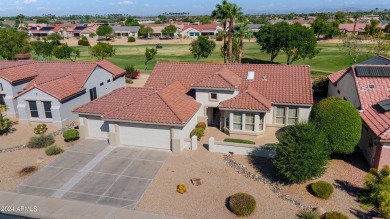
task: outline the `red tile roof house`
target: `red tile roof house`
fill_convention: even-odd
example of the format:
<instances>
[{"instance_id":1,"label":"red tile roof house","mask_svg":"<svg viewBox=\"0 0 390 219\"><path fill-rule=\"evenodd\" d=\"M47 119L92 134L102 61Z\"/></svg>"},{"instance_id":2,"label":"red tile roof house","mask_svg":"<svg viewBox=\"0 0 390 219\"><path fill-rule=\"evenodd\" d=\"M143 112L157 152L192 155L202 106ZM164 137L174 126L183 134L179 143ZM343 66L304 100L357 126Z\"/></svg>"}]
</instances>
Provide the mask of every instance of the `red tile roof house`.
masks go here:
<instances>
[{"instance_id":1,"label":"red tile roof house","mask_svg":"<svg viewBox=\"0 0 390 219\"><path fill-rule=\"evenodd\" d=\"M189 140L191 130L195 127L198 122L205 122L218 128L225 133L258 136L263 135L268 127L283 127L290 124L307 120L313 103L310 70L310 66L304 66L237 64L163 63L157 63L144 88L127 88L119 89L101 98L79 107L74 110L80 117L80 130L86 137L99 138L108 138L111 145L124 145L141 146L176 151L180 151Z\"/></svg>"},{"instance_id":2,"label":"red tile roof house","mask_svg":"<svg viewBox=\"0 0 390 219\"><path fill-rule=\"evenodd\" d=\"M118 88L125 86L124 70L107 61L103 60L95 63L61 62L16 61L0 61L0 98L7 106L7 116L12 117L18 117L20 123L53 123L59 126L63 126L77 118L71 111L73 109L92 100L107 94Z\"/></svg>"},{"instance_id":3,"label":"red tile roof house","mask_svg":"<svg viewBox=\"0 0 390 219\"><path fill-rule=\"evenodd\" d=\"M197 38L197 37L202 35L209 36L215 36L221 31L223 31L223 28L215 24L207 24L203 25L186 25L182 28L181 33L183 37L185 36L188 38Z\"/></svg>"},{"instance_id":4,"label":"red tile roof house","mask_svg":"<svg viewBox=\"0 0 390 219\"><path fill-rule=\"evenodd\" d=\"M328 77L330 81L328 91L328 96L336 96L344 99L350 102L358 109L363 122L362 136L359 143L359 147L371 166L376 168L380 168L385 165L390 165L390 76L390 59L382 56L377 56L363 62L329 75Z\"/></svg>"}]
</instances>

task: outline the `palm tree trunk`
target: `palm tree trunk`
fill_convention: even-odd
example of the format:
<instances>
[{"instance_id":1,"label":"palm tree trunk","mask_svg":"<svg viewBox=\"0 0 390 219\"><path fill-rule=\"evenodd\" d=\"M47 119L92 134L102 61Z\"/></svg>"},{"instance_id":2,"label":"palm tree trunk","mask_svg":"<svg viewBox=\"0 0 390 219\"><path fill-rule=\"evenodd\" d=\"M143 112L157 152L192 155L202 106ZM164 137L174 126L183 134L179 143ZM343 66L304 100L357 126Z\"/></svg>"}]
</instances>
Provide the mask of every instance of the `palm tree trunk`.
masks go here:
<instances>
[{"instance_id":1,"label":"palm tree trunk","mask_svg":"<svg viewBox=\"0 0 390 219\"><path fill-rule=\"evenodd\" d=\"M227 63L227 50L226 35L226 25L227 27L226 23L227 25L226 21L223 26L224 30L223 31L224 35L223 33L223 49L224 63Z\"/></svg>"},{"instance_id":2,"label":"palm tree trunk","mask_svg":"<svg viewBox=\"0 0 390 219\"><path fill-rule=\"evenodd\" d=\"M233 58L232 54L233 38L233 32L232 34L233 26L233 18L230 18L229 25L229 39L228 37L229 43L229 63L232 63L232 56Z\"/></svg>"},{"instance_id":3,"label":"palm tree trunk","mask_svg":"<svg viewBox=\"0 0 390 219\"><path fill-rule=\"evenodd\" d=\"M239 51L238 58L238 63L241 64L242 55L243 51L243 38L244 38L242 34L240 37Z\"/></svg>"},{"instance_id":4,"label":"palm tree trunk","mask_svg":"<svg viewBox=\"0 0 390 219\"><path fill-rule=\"evenodd\" d=\"M353 34L355 34L355 31L357 23L357 19L355 19L354 27L353 30Z\"/></svg>"}]
</instances>

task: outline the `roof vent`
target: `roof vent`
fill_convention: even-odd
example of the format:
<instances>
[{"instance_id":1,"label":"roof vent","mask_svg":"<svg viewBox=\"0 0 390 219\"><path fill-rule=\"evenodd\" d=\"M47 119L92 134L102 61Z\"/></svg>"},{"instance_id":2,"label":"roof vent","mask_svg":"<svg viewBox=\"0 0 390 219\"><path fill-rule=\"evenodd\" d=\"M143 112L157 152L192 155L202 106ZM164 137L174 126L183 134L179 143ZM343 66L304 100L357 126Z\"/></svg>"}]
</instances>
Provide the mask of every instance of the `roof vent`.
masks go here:
<instances>
[{"instance_id":1,"label":"roof vent","mask_svg":"<svg viewBox=\"0 0 390 219\"><path fill-rule=\"evenodd\" d=\"M374 87L375 89L375 84L369 84L369 88L373 89Z\"/></svg>"},{"instance_id":2,"label":"roof vent","mask_svg":"<svg viewBox=\"0 0 390 219\"><path fill-rule=\"evenodd\" d=\"M267 80L267 76L265 75L263 75L262 78L263 81Z\"/></svg>"},{"instance_id":3,"label":"roof vent","mask_svg":"<svg viewBox=\"0 0 390 219\"><path fill-rule=\"evenodd\" d=\"M247 76L247 80L254 80L255 76L255 72L253 71L248 71Z\"/></svg>"}]
</instances>

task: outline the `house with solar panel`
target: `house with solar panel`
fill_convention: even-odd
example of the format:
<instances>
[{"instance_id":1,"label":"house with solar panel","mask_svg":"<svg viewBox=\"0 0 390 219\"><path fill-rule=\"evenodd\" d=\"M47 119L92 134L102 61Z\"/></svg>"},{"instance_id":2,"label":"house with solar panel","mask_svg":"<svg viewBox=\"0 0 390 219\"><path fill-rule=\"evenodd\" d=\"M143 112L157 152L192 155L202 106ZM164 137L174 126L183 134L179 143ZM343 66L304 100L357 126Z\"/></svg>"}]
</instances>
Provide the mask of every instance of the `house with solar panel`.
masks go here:
<instances>
[{"instance_id":1,"label":"house with solar panel","mask_svg":"<svg viewBox=\"0 0 390 219\"><path fill-rule=\"evenodd\" d=\"M348 101L356 107L359 112L363 122L362 135L359 145L360 150L361 150L371 166L379 169L385 165L390 165L390 58L380 56L376 56L363 62L339 71L328 76L329 79L328 96L336 96Z\"/></svg>"},{"instance_id":2,"label":"house with solar panel","mask_svg":"<svg viewBox=\"0 0 390 219\"><path fill-rule=\"evenodd\" d=\"M34 38L37 37L46 37L51 34L53 33L57 33L60 29L60 26L58 25L54 26L42 26L44 27L39 26L31 27L28 31L28 35L29 35Z\"/></svg>"}]
</instances>

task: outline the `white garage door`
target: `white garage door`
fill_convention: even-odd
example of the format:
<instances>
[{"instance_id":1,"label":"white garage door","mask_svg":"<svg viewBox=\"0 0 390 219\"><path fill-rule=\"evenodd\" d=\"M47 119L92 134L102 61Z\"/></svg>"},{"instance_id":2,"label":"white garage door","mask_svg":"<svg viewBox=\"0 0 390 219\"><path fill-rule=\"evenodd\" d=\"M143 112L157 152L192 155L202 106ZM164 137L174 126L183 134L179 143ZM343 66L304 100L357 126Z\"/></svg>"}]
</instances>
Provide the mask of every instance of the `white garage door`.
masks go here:
<instances>
[{"instance_id":1,"label":"white garage door","mask_svg":"<svg viewBox=\"0 0 390 219\"><path fill-rule=\"evenodd\" d=\"M139 124L121 123L119 127L120 141L122 145L140 146L154 148L162 149L171 150L171 136L170 127Z\"/></svg>"},{"instance_id":2,"label":"white garage door","mask_svg":"<svg viewBox=\"0 0 390 219\"><path fill-rule=\"evenodd\" d=\"M109 126L108 123L103 121L98 117L89 116L88 118L87 116L88 127L89 131L89 135L91 138L108 139Z\"/></svg>"}]
</instances>

